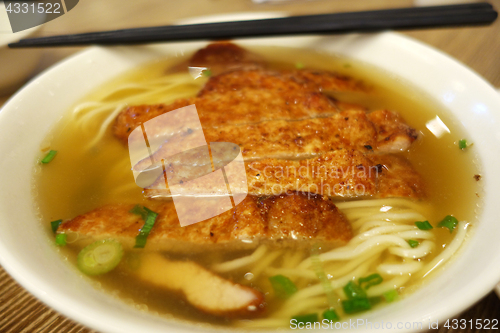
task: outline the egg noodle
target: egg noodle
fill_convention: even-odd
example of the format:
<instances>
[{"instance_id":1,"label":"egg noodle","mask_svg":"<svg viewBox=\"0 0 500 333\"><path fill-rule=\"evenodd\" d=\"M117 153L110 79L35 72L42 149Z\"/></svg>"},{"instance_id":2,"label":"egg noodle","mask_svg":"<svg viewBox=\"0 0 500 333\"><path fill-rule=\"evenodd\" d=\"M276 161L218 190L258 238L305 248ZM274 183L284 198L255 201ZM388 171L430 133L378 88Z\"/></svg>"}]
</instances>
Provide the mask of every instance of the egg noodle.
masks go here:
<instances>
[{"instance_id":1,"label":"egg noodle","mask_svg":"<svg viewBox=\"0 0 500 333\"><path fill-rule=\"evenodd\" d=\"M312 257L304 258L302 252L289 253L281 260L275 260L281 255L280 250L268 250L265 246L261 246L250 256L215 265L213 269L220 272L231 270L246 270L252 273L270 275L282 274L290 278L295 282L306 287L301 289L284 302L281 308L271 314L269 318L250 321L240 321L241 325L247 327L287 327L292 316L302 313L320 313L329 307L334 307L339 314L344 315L340 303L345 298L343 287L350 281L354 281L374 273L378 273L387 278L381 283L367 290L367 297L380 296L389 291L403 287L411 281L426 276L451 258L465 240L468 224L462 220L457 226L453 240L446 245L446 249L429 261L425 260L436 246L433 231L421 230L415 226L414 222L426 220L427 205L406 199L392 198L386 199L365 200L335 203L352 224L354 237L344 246L319 254L319 259L328 278L328 282L337 297L335 305L328 302L326 289L321 283L313 268ZM419 247L413 248L407 243L410 239L420 242Z\"/></svg>"}]
</instances>

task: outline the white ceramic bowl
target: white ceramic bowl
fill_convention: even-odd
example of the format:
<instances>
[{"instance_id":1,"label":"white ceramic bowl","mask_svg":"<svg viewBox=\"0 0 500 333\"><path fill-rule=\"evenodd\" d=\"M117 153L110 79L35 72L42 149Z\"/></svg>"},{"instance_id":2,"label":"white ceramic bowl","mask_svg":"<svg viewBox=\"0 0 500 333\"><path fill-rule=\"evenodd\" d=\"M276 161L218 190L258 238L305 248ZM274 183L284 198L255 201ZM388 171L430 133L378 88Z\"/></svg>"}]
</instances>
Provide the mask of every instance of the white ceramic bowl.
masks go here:
<instances>
[{"instance_id":1,"label":"white ceramic bowl","mask_svg":"<svg viewBox=\"0 0 500 333\"><path fill-rule=\"evenodd\" d=\"M4 3L0 1L0 90L0 95L12 92L28 79L29 75L34 71L42 54L42 49L38 48L32 49L10 49L7 44L26 38L35 37L41 32L42 25L15 33L12 33Z\"/></svg>"},{"instance_id":2,"label":"white ceramic bowl","mask_svg":"<svg viewBox=\"0 0 500 333\"><path fill-rule=\"evenodd\" d=\"M192 326L170 321L137 311L106 294L94 289L86 280L79 277L75 269L62 260L36 218L31 198L30 179L40 143L51 127L71 105L98 86L123 72L164 55L190 51L201 47L205 43L179 43L153 46L104 48L92 47L62 62L43 73L18 92L4 107L0 113L0 130L2 137L0 144L0 185L0 262L17 281L37 297L58 311L79 322L104 332L191 332ZM347 35L331 37L299 37L247 40L241 44L259 44L318 49L351 57L376 66L405 79L440 102L458 118L466 129L483 168L484 186L483 210L480 216L480 222L462 254L451 263L446 270L409 297L364 315L364 319L373 322L409 323L422 322L425 329L430 321L439 320L440 328L446 320L461 312L491 291L500 279L500 224L497 219L500 214L500 174L497 169L500 164L500 98L494 89L475 73L444 54L418 42L394 33L383 33L368 35ZM416 331L415 327L404 329L396 331ZM358 328L359 332L370 331L365 328Z\"/></svg>"}]
</instances>

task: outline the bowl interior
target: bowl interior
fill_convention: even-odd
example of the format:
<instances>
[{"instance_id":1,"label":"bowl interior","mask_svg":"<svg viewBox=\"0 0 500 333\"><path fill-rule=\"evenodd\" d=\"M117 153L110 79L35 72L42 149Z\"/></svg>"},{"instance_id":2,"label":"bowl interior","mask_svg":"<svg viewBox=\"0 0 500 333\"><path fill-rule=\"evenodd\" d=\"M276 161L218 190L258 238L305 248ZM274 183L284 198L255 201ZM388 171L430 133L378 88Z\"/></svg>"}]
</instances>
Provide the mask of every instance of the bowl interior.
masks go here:
<instances>
[{"instance_id":1,"label":"bowl interior","mask_svg":"<svg viewBox=\"0 0 500 333\"><path fill-rule=\"evenodd\" d=\"M39 152L40 143L52 126L73 104L98 86L118 75L143 63L180 52L188 52L201 47L205 43L177 43L153 46L101 48L93 47L62 62L34 79L11 99L0 112L0 131L4 134L0 146L0 182L3 186L0 196L0 262L11 275L33 294L60 312L95 329L108 332L133 332L137 331L164 332L167 326L171 332L190 332L193 327L177 322L173 322L138 311L96 289L74 269L62 261L56 249L37 220L37 212L32 203L31 180L34 164ZM485 180L483 204L480 221L462 254L444 271L408 298L364 315L363 319L372 322L421 322L425 330L431 322L449 318L468 307L491 290L500 278L500 242L496 239L500 231L500 226L497 222L500 178L496 168L500 161L500 135L497 128L500 123L500 98L493 88L474 73L445 55L415 41L394 33L384 33L371 35L349 35L334 37L298 37L244 40L243 45L272 45L323 50L359 60L378 67L409 82L437 100L450 110L463 125L474 145ZM421 326L401 328L401 331L417 331ZM369 326L359 326L356 331L370 331Z\"/></svg>"}]
</instances>

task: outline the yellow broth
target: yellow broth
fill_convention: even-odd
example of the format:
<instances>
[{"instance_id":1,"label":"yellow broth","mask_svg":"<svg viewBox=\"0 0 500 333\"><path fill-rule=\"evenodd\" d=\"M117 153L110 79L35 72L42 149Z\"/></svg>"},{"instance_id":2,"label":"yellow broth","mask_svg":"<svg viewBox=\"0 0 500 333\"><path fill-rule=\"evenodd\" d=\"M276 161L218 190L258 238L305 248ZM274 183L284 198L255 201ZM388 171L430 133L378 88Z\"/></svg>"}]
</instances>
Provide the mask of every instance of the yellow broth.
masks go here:
<instances>
[{"instance_id":1,"label":"yellow broth","mask_svg":"<svg viewBox=\"0 0 500 333\"><path fill-rule=\"evenodd\" d=\"M340 100L364 105L372 109L385 108L399 112L410 125L419 131L420 137L405 155L425 180L431 208L428 215L429 221L435 226L444 216L452 214L459 219L474 223L479 205L480 186L473 176L480 173L475 158L473 146L463 151L458 148L457 141L467 137L459 122L441 106L401 79L356 61L312 51L273 47L252 49L265 56L277 68L292 68L298 65L307 68L327 69L359 79L374 88L370 94L338 93L334 97ZM52 237L49 222L58 219L66 220L106 204L127 203L151 205L144 197L141 189L135 185L130 166L127 148L112 136L110 125L101 141L93 148L87 149L86 144L91 141L105 116L95 118L90 130L86 132L77 127L69 110L61 121L57 123L45 142L41 146L40 156L49 148L59 151L56 157L50 164L35 167L33 186L37 204L48 236ZM234 321L208 315L196 310L177 294L162 290L136 280L127 272L141 250L133 250L126 253L119 266L108 274L90 278L105 290L142 310L148 310L164 315L196 322L228 325ZM100 100L114 87L128 83L148 82L168 73L170 68L183 63L184 59L172 58L151 63L125 74L98 88L80 102ZM240 283L256 287L266 293L268 313L280 307L281 301L274 299L267 277L261 274L259 278L249 281L244 277L248 270L239 270L223 275ZM174 258L189 259L208 267L216 263L250 254L249 251L232 251L228 249L201 254L178 255L164 254ZM438 139L426 127L426 123L438 115L451 131ZM430 261L454 236L446 229L435 229L437 248L425 260ZM305 258L311 254L309 250L284 249L277 262L299 255ZM59 252L74 264L79 248L70 244ZM421 284L425 279L411 279L402 290L404 294ZM107 100L120 100L138 91L133 89L109 96ZM159 95L150 97L149 104L172 101L167 96ZM206 79L199 79L196 84L192 85L188 94L195 95ZM308 282L300 278L295 280L299 289L306 286Z\"/></svg>"}]
</instances>

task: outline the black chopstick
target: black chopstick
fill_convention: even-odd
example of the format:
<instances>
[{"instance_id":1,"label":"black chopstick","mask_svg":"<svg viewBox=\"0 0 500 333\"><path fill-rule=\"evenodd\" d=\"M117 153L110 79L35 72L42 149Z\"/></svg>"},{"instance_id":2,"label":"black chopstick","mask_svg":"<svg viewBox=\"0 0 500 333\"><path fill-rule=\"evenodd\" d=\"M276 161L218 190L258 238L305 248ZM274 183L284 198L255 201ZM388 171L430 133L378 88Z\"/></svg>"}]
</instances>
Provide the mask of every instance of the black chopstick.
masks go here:
<instances>
[{"instance_id":1,"label":"black chopstick","mask_svg":"<svg viewBox=\"0 0 500 333\"><path fill-rule=\"evenodd\" d=\"M175 41L208 40L223 40L237 38L312 34L335 34L353 32L374 32L386 30L402 30L473 25L483 25L492 23L499 16L490 3L471 3L455 5L393 9L385 10L298 16L270 19L171 26L150 27L47 37L24 39L8 45L13 48L32 47L74 46L93 44L108 45L125 45Z\"/></svg>"}]
</instances>

